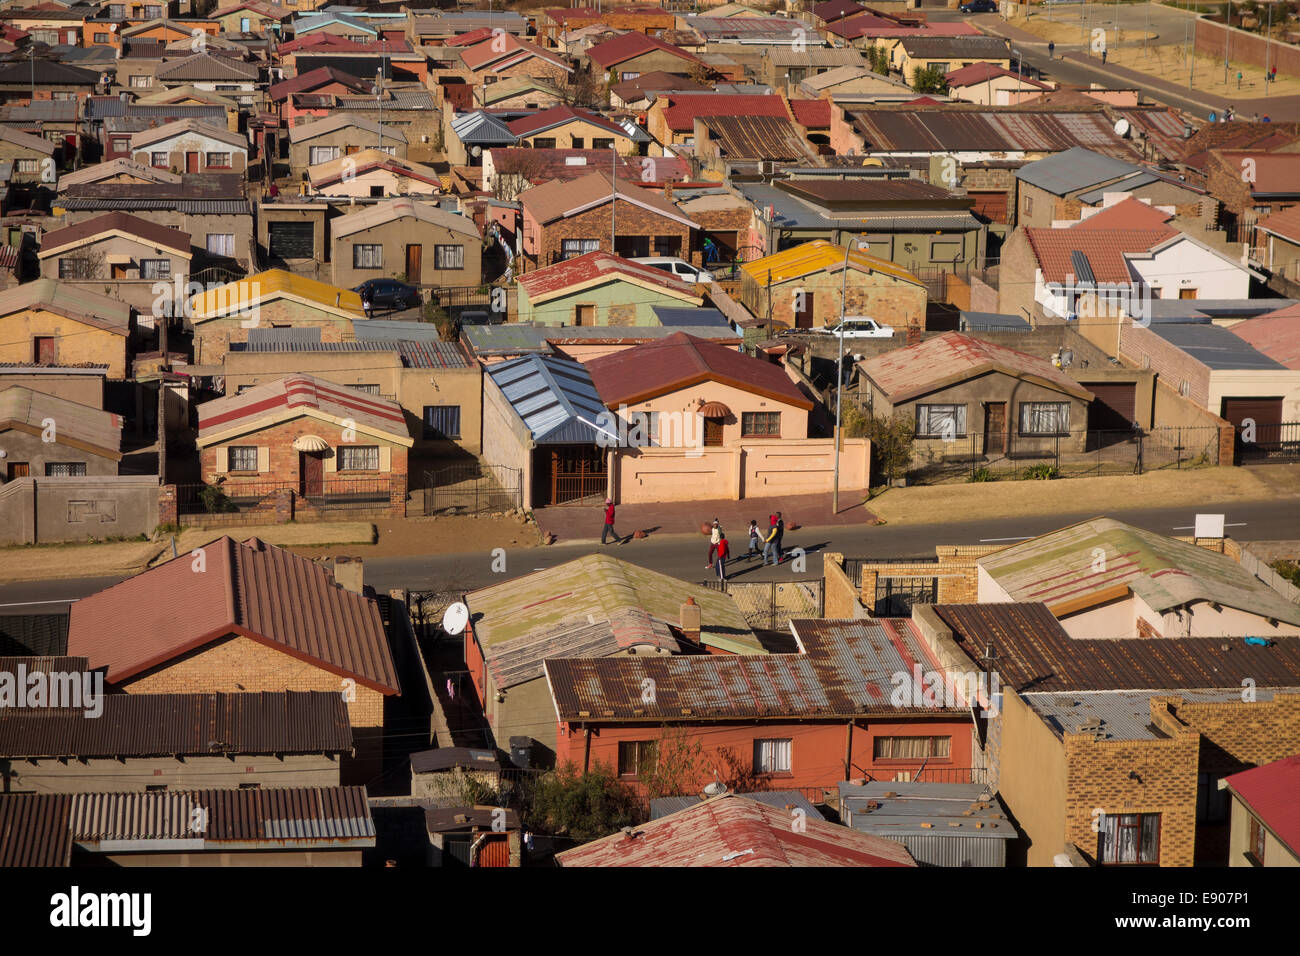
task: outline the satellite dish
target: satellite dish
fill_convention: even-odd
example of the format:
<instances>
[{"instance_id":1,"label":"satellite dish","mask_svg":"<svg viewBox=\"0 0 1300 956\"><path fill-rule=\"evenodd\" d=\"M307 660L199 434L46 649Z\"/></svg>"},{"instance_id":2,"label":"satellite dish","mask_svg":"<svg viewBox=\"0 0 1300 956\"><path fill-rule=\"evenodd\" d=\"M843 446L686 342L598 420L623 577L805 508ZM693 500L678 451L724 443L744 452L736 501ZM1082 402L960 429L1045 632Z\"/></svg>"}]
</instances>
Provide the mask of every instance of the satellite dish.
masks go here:
<instances>
[{"instance_id":1,"label":"satellite dish","mask_svg":"<svg viewBox=\"0 0 1300 956\"><path fill-rule=\"evenodd\" d=\"M449 606L445 611L442 622L442 627L445 632L451 635L458 635L463 632L469 620L469 612L467 606L462 602L458 602Z\"/></svg>"},{"instance_id":2,"label":"satellite dish","mask_svg":"<svg viewBox=\"0 0 1300 956\"><path fill-rule=\"evenodd\" d=\"M1127 137L1130 130L1130 122L1124 118L1119 118L1114 125L1114 130L1117 135L1121 137Z\"/></svg>"},{"instance_id":3,"label":"satellite dish","mask_svg":"<svg viewBox=\"0 0 1300 956\"><path fill-rule=\"evenodd\" d=\"M476 158L480 156L482 152L481 146L476 145L472 146L471 155Z\"/></svg>"}]
</instances>

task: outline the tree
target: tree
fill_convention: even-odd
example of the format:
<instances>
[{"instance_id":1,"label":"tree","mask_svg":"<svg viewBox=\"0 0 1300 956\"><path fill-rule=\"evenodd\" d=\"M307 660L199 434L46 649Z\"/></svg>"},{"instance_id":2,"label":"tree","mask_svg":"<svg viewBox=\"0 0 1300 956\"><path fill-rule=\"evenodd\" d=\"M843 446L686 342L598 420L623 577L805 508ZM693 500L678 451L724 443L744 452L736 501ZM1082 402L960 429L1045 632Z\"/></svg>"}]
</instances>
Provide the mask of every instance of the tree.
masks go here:
<instances>
[{"instance_id":1,"label":"tree","mask_svg":"<svg viewBox=\"0 0 1300 956\"><path fill-rule=\"evenodd\" d=\"M495 166L491 185L493 196L501 201L512 202L518 198L519 193L529 188L541 179L545 171L546 162L541 154L525 149L509 150L508 157L509 170L502 170L499 165ZM499 151L501 156L507 156L507 151Z\"/></svg>"},{"instance_id":2,"label":"tree","mask_svg":"<svg viewBox=\"0 0 1300 956\"><path fill-rule=\"evenodd\" d=\"M889 75L889 60L888 55L884 49L873 45L869 50L870 69L881 75Z\"/></svg>"},{"instance_id":3,"label":"tree","mask_svg":"<svg viewBox=\"0 0 1300 956\"><path fill-rule=\"evenodd\" d=\"M892 419L868 416L855 404L846 402L842 416L841 424L845 438L864 437L871 441L871 457L873 468L888 481L906 472L911 463L915 426L911 417L902 413L896 414Z\"/></svg>"},{"instance_id":4,"label":"tree","mask_svg":"<svg viewBox=\"0 0 1300 956\"><path fill-rule=\"evenodd\" d=\"M692 738L684 727L669 728L664 727L655 747L656 758L653 770L640 775L650 798L698 793L701 788L700 780L705 773L702 742L697 738Z\"/></svg>"},{"instance_id":5,"label":"tree","mask_svg":"<svg viewBox=\"0 0 1300 956\"><path fill-rule=\"evenodd\" d=\"M923 93L946 94L948 90L948 84L943 73L934 68L918 68L913 71L912 87L916 92Z\"/></svg>"},{"instance_id":6,"label":"tree","mask_svg":"<svg viewBox=\"0 0 1300 956\"><path fill-rule=\"evenodd\" d=\"M556 84L562 103L569 106L583 108L603 107L605 103L605 94L603 83L589 67L577 66Z\"/></svg>"},{"instance_id":7,"label":"tree","mask_svg":"<svg viewBox=\"0 0 1300 956\"><path fill-rule=\"evenodd\" d=\"M525 820L526 826L538 832L570 837L577 843L588 842L617 832L624 827L637 825L644 817L641 804L634 792L619 780L609 767L599 764L588 772L580 773L573 764L567 764L540 779Z\"/></svg>"}]
</instances>

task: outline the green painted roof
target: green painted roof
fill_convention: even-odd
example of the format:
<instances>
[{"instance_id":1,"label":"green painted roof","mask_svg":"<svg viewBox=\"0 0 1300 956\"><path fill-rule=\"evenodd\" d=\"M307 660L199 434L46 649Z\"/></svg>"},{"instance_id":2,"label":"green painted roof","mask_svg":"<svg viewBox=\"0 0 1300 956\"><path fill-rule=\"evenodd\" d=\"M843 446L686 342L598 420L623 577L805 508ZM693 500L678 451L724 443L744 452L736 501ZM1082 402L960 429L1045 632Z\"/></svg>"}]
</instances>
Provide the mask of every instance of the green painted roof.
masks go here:
<instances>
[{"instance_id":1,"label":"green painted roof","mask_svg":"<svg viewBox=\"0 0 1300 956\"><path fill-rule=\"evenodd\" d=\"M979 559L979 565L1016 601L1043 602L1050 606L1078 599L1122 584L1160 613L1197 601L1211 602L1293 624L1300 624L1300 608L1257 579L1231 558L1188 543L1106 518L1096 518L1030 540Z\"/></svg>"}]
</instances>

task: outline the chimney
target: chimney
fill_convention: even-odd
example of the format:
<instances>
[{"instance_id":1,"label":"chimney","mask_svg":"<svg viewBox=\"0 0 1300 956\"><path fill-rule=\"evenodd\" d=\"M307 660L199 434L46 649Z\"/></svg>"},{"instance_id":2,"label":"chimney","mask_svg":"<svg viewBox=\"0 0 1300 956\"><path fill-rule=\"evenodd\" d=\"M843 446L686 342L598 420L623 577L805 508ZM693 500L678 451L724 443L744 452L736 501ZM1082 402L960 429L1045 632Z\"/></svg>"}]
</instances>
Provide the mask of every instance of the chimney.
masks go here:
<instances>
[{"instance_id":1,"label":"chimney","mask_svg":"<svg viewBox=\"0 0 1300 956\"><path fill-rule=\"evenodd\" d=\"M673 195L673 183L670 181L665 181L664 188L664 195L667 200L672 201Z\"/></svg>"},{"instance_id":2,"label":"chimney","mask_svg":"<svg viewBox=\"0 0 1300 956\"><path fill-rule=\"evenodd\" d=\"M358 594L363 594L364 569L362 557L337 556L333 560L333 569L335 581L340 587Z\"/></svg>"},{"instance_id":3,"label":"chimney","mask_svg":"<svg viewBox=\"0 0 1300 956\"><path fill-rule=\"evenodd\" d=\"M680 608L680 628L687 639L695 644L699 645L702 620L702 609L697 605L692 597L688 597L685 603Z\"/></svg>"},{"instance_id":4,"label":"chimney","mask_svg":"<svg viewBox=\"0 0 1300 956\"><path fill-rule=\"evenodd\" d=\"M909 346L920 344L922 340L922 331L920 327L912 325L908 327L906 331L906 345Z\"/></svg>"}]
</instances>

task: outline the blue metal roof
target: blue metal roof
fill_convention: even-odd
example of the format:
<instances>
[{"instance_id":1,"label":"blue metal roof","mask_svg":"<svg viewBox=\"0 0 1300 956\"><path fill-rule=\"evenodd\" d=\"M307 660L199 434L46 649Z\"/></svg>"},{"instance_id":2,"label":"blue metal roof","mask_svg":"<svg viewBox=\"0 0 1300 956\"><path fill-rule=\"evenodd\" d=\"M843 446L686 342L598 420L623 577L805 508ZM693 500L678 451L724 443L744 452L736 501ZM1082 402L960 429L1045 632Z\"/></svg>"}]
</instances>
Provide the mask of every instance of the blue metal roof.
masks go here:
<instances>
[{"instance_id":1,"label":"blue metal roof","mask_svg":"<svg viewBox=\"0 0 1300 956\"><path fill-rule=\"evenodd\" d=\"M579 443L594 443L598 434L598 418L606 410L584 366L578 362L552 356L529 355L487 367L486 373L500 389L538 444Z\"/></svg>"},{"instance_id":2,"label":"blue metal roof","mask_svg":"<svg viewBox=\"0 0 1300 956\"><path fill-rule=\"evenodd\" d=\"M481 111L476 111L455 116L450 123L453 131L464 145L473 144L494 146L499 145L514 145L519 139L498 116Z\"/></svg>"},{"instance_id":3,"label":"blue metal roof","mask_svg":"<svg viewBox=\"0 0 1300 956\"><path fill-rule=\"evenodd\" d=\"M652 311L663 326L680 326L709 327L715 326L730 329L730 323L719 309L713 308L678 307L666 306L652 306Z\"/></svg>"}]
</instances>

